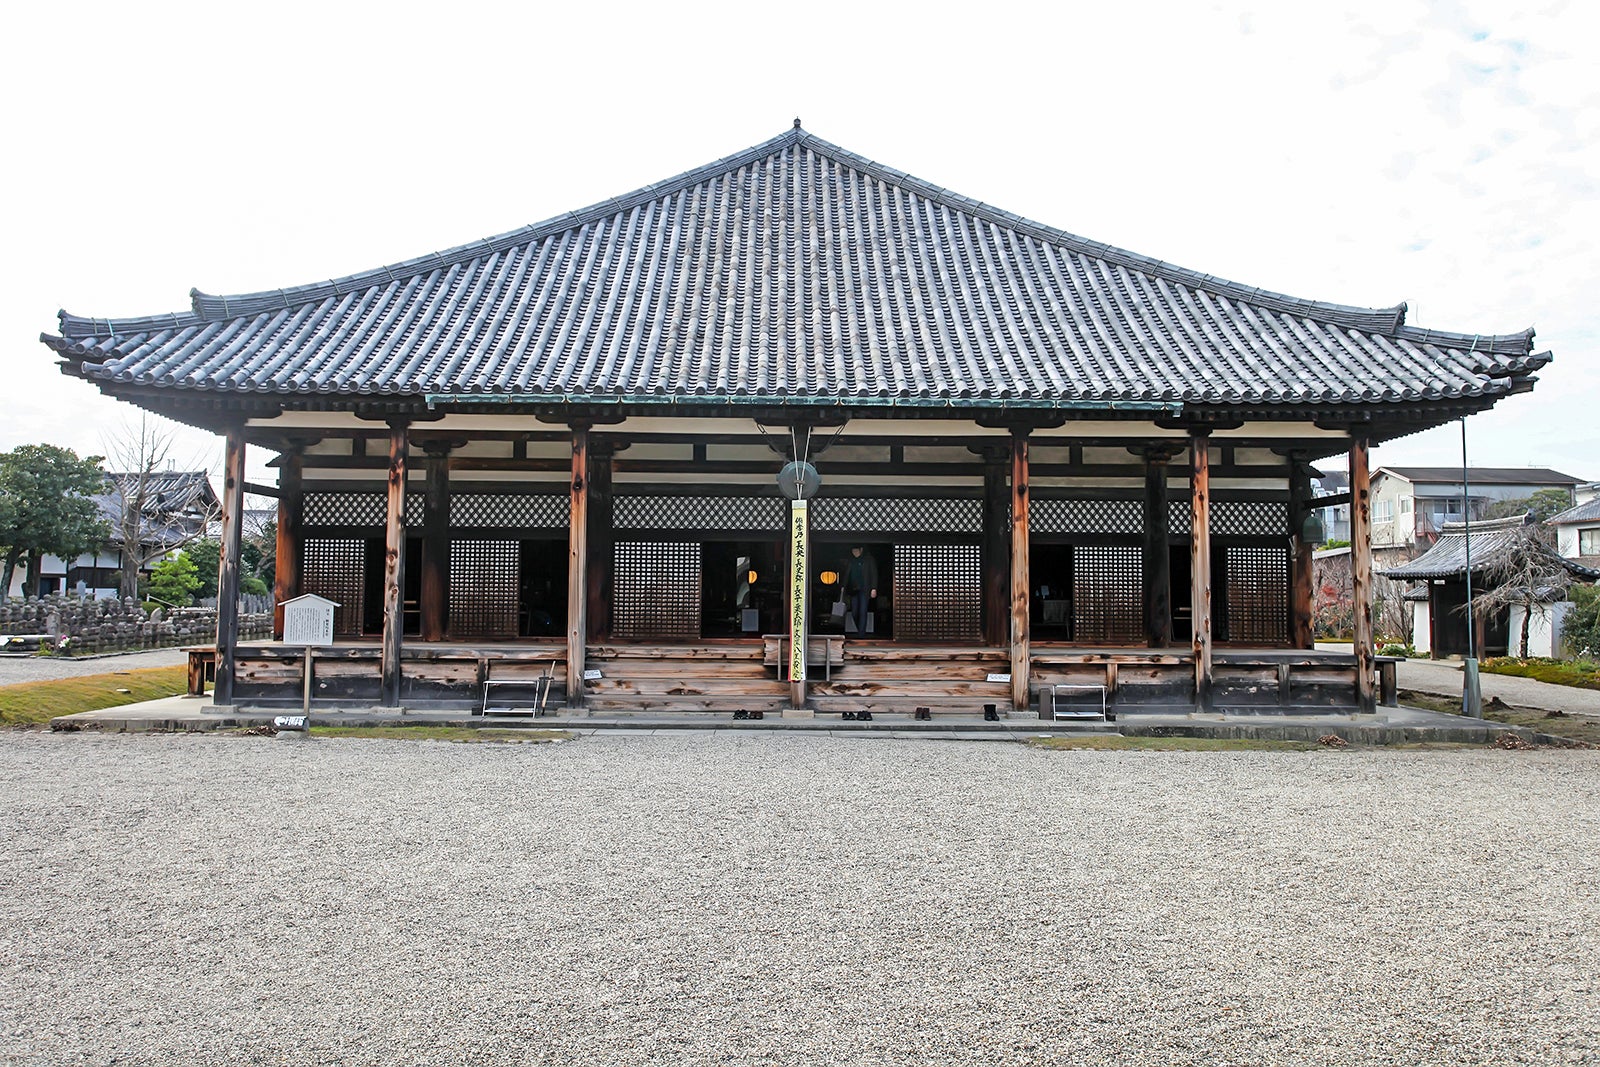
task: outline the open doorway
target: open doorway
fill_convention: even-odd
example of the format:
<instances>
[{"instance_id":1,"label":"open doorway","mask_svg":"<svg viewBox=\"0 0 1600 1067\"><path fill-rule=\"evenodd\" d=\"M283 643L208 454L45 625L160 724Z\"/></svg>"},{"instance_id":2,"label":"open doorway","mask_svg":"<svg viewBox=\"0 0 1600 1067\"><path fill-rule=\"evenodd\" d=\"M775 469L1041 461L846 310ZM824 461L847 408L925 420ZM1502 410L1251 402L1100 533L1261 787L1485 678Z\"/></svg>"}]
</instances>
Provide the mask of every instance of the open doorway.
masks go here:
<instances>
[{"instance_id":1,"label":"open doorway","mask_svg":"<svg viewBox=\"0 0 1600 1067\"><path fill-rule=\"evenodd\" d=\"M765 633L781 632L784 625L785 578L779 557L780 543L753 541L708 541L701 544L701 636L706 637L757 637Z\"/></svg>"}]
</instances>

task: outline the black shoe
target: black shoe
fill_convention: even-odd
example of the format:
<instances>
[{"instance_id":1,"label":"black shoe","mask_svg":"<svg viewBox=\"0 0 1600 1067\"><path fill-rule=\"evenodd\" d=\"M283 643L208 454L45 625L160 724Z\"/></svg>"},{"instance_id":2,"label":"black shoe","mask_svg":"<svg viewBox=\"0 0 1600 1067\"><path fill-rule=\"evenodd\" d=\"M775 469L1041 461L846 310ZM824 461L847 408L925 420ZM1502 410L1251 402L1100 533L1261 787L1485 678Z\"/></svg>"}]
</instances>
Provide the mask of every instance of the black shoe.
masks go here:
<instances>
[{"instance_id":1,"label":"black shoe","mask_svg":"<svg viewBox=\"0 0 1600 1067\"><path fill-rule=\"evenodd\" d=\"M842 714L843 720L851 721L855 720L857 717L856 713L847 711Z\"/></svg>"},{"instance_id":2,"label":"black shoe","mask_svg":"<svg viewBox=\"0 0 1600 1067\"><path fill-rule=\"evenodd\" d=\"M866 712L862 712L858 717L860 720L871 721L873 718L873 714L870 711Z\"/></svg>"}]
</instances>

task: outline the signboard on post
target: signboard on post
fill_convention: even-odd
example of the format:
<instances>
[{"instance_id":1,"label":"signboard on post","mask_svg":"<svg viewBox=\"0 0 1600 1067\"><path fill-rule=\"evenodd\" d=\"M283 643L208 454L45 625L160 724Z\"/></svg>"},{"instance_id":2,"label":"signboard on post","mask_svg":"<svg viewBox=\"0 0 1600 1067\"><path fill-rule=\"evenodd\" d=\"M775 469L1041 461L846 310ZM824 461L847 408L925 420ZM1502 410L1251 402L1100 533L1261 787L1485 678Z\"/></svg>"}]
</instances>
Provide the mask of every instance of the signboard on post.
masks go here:
<instances>
[{"instance_id":1,"label":"signboard on post","mask_svg":"<svg viewBox=\"0 0 1600 1067\"><path fill-rule=\"evenodd\" d=\"M807 603L809 590L807 572L808 536L808 518L807 501L798 498L791 503L791 559L790 682L804 682L806 678Z\"/></svg>"},{"instance_id":2,"label":"signboard on post","mask_svg":"<svg viewBox=\"0 0 1600 1067\"><path fill-rule=\"evenodd\" d=\"M340 604L314 594L305 594L284 602L284 645L304 645L303 674L303 716L309 716L313 681L313 662L314 648L333 644L334 611Z\"/></svg>"},{"instance_id":3,"label":"signboard on post","mask_svg":"<svg viewBox=\"0 0 1600 1067\"><path fill-rule=\"evenodd\" d=\"M284 602L284 630L283 643L287 645L314 646L333 644L334 610L339 604L315 594L306 594Z\"/></svg>"}]
</instances>

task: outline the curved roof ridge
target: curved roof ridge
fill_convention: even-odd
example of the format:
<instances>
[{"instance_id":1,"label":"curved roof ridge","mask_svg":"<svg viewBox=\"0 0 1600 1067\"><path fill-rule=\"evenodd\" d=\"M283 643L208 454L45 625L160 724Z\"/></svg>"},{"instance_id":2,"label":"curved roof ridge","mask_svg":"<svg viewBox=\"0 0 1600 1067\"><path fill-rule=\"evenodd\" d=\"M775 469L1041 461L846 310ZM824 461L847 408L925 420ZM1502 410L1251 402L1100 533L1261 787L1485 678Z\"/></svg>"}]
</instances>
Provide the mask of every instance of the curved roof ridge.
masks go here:
<instances>
[{"instance_id":1,"label":"curved roof ridge","mask_svg":"<svg viewBox=\"0 0 1600 1067\"><path fill-rule=\"evenodd\" d=\"M948 206L1054 244L1140 272L1155 275L1179 284L1206 290L1285 313L1307 316L1338 325L1391 335L1403 326L1408 305L1404 302L1388 308L1372 308L1309 300L1205 274L1050 226L958 194L891 167L887 167L802 131L801 144L880 178L894 182Z\"/></svg>"},{"instance_id":2,"label":"curved roof ridge","mask_svg":"<svg viewBox=\"0 0 1600 1067\"><path fill-rule=\"evenodd\" d=\"M551 235L624 212L797 145L956 210L1056 246L1178 284L1256 306L1333 325L1429 344L1480 351L1488 355L1530 355L1533 329L1513 334L1473 335L1421 329L1406 325L1407 303L1380 309L1305 299L1186 268L1040 223L957 193L819 138L797 125L760 144L624 194L489 237L394 263L313 283L240 294L210 294L192 288L190 311L129 318L90 318L59 312L62 337L75 340L114 337L118 334L175 329L280 310L402 280L544 239ZM1531 368L1549 361L1533 359Z\"/></svg>"}]
</instances>

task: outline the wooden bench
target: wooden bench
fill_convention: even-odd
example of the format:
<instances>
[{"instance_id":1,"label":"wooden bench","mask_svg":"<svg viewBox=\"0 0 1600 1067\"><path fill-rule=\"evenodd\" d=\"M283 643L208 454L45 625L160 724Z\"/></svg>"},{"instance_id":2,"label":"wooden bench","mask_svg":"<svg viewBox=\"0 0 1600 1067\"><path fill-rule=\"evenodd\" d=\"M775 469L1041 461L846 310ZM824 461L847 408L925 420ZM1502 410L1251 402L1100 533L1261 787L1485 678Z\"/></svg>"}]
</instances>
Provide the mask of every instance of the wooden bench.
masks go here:
<instances>
[{"instance_id":1,"label":"wooden bench","mask_svg":"<svg viewBox=\"0 0 1600 1067\"><path fill-rule=\"evenodd\" d=\"M216 671L216 646L199 646L186 649L188 656L187 681L187 694L194 696L204 696L206 682L215 683Z\"/></svg>"}]
</instances>

